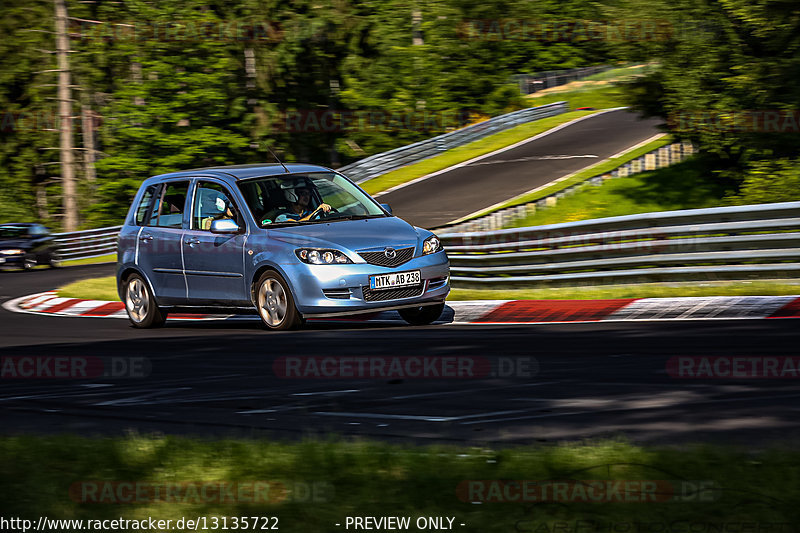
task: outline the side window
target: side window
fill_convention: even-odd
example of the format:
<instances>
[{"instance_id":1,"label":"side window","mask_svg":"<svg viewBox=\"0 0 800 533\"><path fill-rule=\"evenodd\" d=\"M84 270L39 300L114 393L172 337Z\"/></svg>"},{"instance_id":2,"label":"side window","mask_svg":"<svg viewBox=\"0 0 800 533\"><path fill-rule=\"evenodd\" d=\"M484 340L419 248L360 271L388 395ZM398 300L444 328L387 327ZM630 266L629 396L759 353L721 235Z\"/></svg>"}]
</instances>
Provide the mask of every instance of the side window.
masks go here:
<instances>
[{"instance_id":1,"label":"side window","mask_svg":"<svg viewBox=\"0 0 800 533\"><path fill-rule=\"evenodd\" d=\"M214 182L200 181L197 186L194 201L192 224L192 229L209 230L213 221L221 219L232 219L241 225L241 221L236 207L228 190L223 186Z\"/></svg>"},{"instance_id":2,"label":"side window","mask_svg":"<svg viewBox=\"0 0 800 533\"><path fill-rule=\"evenodd\" d=\"M146 190L143 195L136 212L135 219L135 223L140 226L145 224L147 214L156 197L157 192L159 185L151 185Z\"/></svg>"},{"instance_id":3,"label":"side window","mask_svg":"<svg viewBox=\"0 0 800 533\"><path fill-rule=\"evenodd\" d=\"M190 182L186 182L173 182L165 184L158 205L153 209L149 225L161 227L182 228L183 212Z\"/></svg>"}]
</instances>

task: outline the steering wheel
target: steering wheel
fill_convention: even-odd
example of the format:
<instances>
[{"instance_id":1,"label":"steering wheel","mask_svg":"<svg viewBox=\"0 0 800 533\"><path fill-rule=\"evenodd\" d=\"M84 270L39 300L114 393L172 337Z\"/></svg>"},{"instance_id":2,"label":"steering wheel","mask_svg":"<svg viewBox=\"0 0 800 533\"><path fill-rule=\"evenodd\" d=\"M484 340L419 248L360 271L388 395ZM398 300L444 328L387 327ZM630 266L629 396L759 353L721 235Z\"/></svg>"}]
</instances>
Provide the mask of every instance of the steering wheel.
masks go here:
<instances>
[{"instance_id":1,"label":"steering wheel","mask_svg":"<svg viewBox=\"0 0 800 533\"><path fill-rule=\"evenodd\" d=\"M322 219L332 214L338 214L339 212L336 208L331 206L331 208L329 212L324 212L324 210L320 209L310 218L312 219Z\"/></svg>"}]
</instances>

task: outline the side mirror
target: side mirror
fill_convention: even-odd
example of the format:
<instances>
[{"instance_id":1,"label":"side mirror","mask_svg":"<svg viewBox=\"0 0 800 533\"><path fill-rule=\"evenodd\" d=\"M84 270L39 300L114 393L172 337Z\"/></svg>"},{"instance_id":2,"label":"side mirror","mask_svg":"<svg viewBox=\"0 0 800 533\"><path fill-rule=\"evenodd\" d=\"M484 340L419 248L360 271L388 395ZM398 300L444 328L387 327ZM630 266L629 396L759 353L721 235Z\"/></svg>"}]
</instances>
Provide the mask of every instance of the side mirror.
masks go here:
<instances>
[{"instance_id":1,"label":"side mirror","mask_svg":"<svg viewBox=\"0 0 800 533\"><path fill-rule=\"evenodd\" d=\"M390 214L392 214L392 210L389 204L383 203L382 202L381 207L385 210Z\"/></svg>"},{"instance_id":2,"label":"side mirror","mask_svg":"<svg viewBox=\"0 0 800 533\"><path fill-rule=\"evenodd\" d=\"M217 234L233 234L238 233L240 229L238 225L234 220L230 219L221 219L212 221L210 228L210 232Z\"/></svg>"}]
</instances>

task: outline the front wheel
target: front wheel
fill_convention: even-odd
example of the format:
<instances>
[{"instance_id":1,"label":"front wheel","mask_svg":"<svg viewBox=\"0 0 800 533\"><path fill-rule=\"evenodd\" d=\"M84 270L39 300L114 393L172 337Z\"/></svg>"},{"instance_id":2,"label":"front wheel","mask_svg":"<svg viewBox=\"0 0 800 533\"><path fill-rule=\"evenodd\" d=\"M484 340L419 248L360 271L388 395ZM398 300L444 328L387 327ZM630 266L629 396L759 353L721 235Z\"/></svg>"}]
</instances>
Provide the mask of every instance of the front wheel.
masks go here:
<instances>
[{"instance_id":1,"label":"front wheel","mask_svg":"<svg viewBox=\"0 0 800 533\"><path fill-rule=\"evenodd\" d=\"M444 310L445 304L443 303L433 305L421 306L410 308L400 309L399 313L403 319L411 325L419 326L430 324L439 318Z\"/></svg>"},{"instance_id":2,"label":"front wheel","mask_svg":"<svg viewBox=\"0 0 800 533\"><path fill-rule=\"evenodd\" d=\"M295 306L291 292L285 280L277 272L269 271L263 274L256 285L256 306L263 323L269 330L286 330L296 328L301 322L301 318Z\"/></svg>"},{"instance_id":3,"label":"front wheel","mask_svg":"<svg viewBox=\"0 0 800 533\"><path fill-rule=\"evenodd\" d=\"M126 310L130 321L135 328L151 328L163 326L167 317L167 313L163 311L158 307L151 291L143 279L139 275L133 274L125 281L124 292L124 301Z\"/></svg>"}]
</instances>

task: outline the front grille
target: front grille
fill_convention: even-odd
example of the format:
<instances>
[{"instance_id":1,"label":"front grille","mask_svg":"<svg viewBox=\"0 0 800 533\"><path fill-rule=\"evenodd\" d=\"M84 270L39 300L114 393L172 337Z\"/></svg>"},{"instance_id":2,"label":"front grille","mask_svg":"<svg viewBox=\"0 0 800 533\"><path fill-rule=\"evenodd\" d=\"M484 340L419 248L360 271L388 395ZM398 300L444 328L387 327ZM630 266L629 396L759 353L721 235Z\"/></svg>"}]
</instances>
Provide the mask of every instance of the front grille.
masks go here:
<instances>
[{"instance_id":1,"label":"front grille","mask_svg":"<svg viewBox=\"0 0 800 533\"><path fill-rule=\"evenodd\" d=\"M424 283L418 285L394 289L376 290L371 289L368 287L363 287L362 292L363 292L364 300L369 302L378 301L382 301L400 299L414 297L421 295L424 288Z\"/></svg>"},{"instance_id":2,"label":"front grille","mask_svg":"<svg viewBox=\"0 0 800 533\"><path fill-rule=\"evenodd\" d=\"M413 258L414 251L414 247L408 247L406 248L395 249L396 254L394 258L391 259L387 258L384 251L359 252L359 255L370 264L387 267L393 267L398 266L408 261Z\"/></svg>"}]
</instances>

